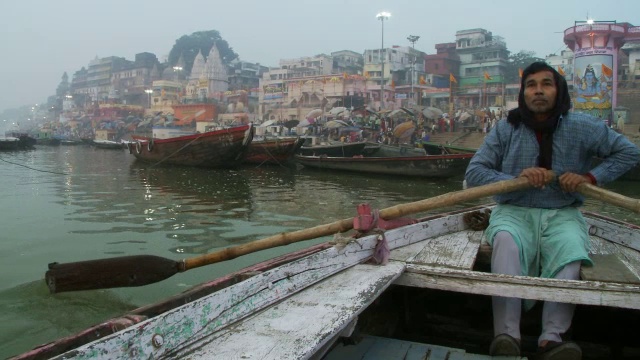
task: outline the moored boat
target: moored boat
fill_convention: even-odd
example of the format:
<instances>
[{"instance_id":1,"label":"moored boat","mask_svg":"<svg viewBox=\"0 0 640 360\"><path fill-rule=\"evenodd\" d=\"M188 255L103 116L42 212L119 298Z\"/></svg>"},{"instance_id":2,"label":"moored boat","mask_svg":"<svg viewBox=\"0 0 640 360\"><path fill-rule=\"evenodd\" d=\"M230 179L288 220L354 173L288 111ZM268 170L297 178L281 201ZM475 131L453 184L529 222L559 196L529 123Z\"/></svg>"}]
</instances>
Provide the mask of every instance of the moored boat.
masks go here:
<instances>
[{"instance_id":1,"label":"moored boat","mask_svg":"<svg viewBox=\"0 0 640 360\"><path fill-rule=\"evenodd\" d=\"M0 151L6 151L19 150L20 148L20 139L15 137L4 137L0 138Z\"/></svg>"},{"instance_id":2,"label":"moored boat","mask_svg":"<svg viewBox=\"0 0 640 360\"><path fill-rule=\"evenodd\" d=\"M458 154L456 155L434 155L412 156L384 157L339 157L317 156L308 156L296 155L295 160L300 164L314 168L350 171L355 172L410 176L417 176L429 178L447 178L460 175L464 175L466 168L474 154Z\"/></svg>"},{"instance_id":3,"label":"moored boat","mask_svg":"<svg viewBox=\"0 0 640 360\"><path fill-rule=\"evenodd\" d=\"M30 136L27 132L23 132L15 130L11 130L13 131L6 131L5 133L5 137L10 137L17 138L20 140L18 146L21 149L32 149L35 147L36 143L36 139Z\"/></svg>"},{"instance_id":4,"label":"moored boat","mask_svg":"<svg viewBox=\"0 0 640 360\"><path fill-rule=\"evenodd\" d=\"M97 148L106 149L110 149L121 150L125 148L127 144L121 141L116 141L100 139L94 139L91 141L91 145Z\"/></svg>"},{"instance_id":5,"label":"moored boat","mask_svg":"<svg viewBox=\"0 0 640 360\"><path fill-rule=\"evenodd\" d=\"M421 141L422 146L427 154L431 155L450 154L457 154L476 153L477 149L470 148L453 145L447 144L439 144L431 142L425 141Z\"/></svg>"},{"instance_id":6,"label":"moored boat","mask_svg":"<svg viewBox=\"0 0 640 360\"><path fill-rule=\"evenodd\" d=\"M378 157L395 157L418 156L423 156L427 154L423 148L414 147L414 146L406 144L391 145L389 144L381 144L369 142L368 146L376 147L379 149L371 155Z\"/></svg>"},{"instance_id":7,"label":"moored boat","mask_svg":"<svg viewBox=\"0 0 640 360\"><path fill-rule=\"evenodd\" d=\"M357 217L282 235L282 245L316 236L325 236L337 231L357 230L354 234L338 234L332 241L266 261L196 287L159 303L140 308L71 336L36 348L14 359L60 358L69 359L99 358L112 359L186 358L194 359L229 358L274 359L353 359L366 352L379 359L440 358L486 358L493 335L489 296L509 296L540 301L572 302L578 304L571 338L584 349L584 359L613 358L618 354L638 353L636 323L640 318L640 227L592 213L584 212L589 229L593 267L583 269L580 281L499 275L488 272L491 250L483 241L483 231L473 219L488 215L491 205L434 215L419 219L397 219L399 215L425 211L502 192L523 189L527 179L516 179L497 184L455 192L413 203L375 211L365 205L358 206ZM540 316L532 316L523 326L523 357L535 353ZM236 255L246 254L246 244L203 256L214 258L229 249ZM596 198L620 200L597 188ZM379 250L386 246L390 252L387 258ZM627 208L638 208L636 199ZM202 261L188 258L183 263Z\"/></svg>"},{"instance_id":8,"label":"moored boat","mask_svg":"<svg viewBox=\"0 0 640 360\"><path fill-rule=\"evenodd\" d=\"M256 164L260 165L265 164L284 164L290 161L302 145L304 141L304 139L297 137L275 137L273 138L253 139L249 147L243 162L249 164Z\"/></svg>"},{"instance_id":9,"label":"moored boat","mask_svg":"<svg viewBox=\"0 0 640 360\"><path fill-rule=\"evenodd\" d=\"M139 160L150 163L215 168L226 168L238 166L243 160L253 136L252 124L218 130L162 139L159 139L132 135L133 144L127 143L128 151Z\"/></svg>"},{"instance_id":10,"label":"moored boat","mask_svg":"<svg viewBox=\"0 0 640 360\"><path fill-rule=\"evenodd\" d=\"M323 143L313 142L318 139L317 138L305 138L305 142L299 149L298 154L306 156L319 156L324 155L334 157L350 157L363 154L367 145L367 142L357 142L345 143L341 142Z\"/></svg>"}]
</instances>

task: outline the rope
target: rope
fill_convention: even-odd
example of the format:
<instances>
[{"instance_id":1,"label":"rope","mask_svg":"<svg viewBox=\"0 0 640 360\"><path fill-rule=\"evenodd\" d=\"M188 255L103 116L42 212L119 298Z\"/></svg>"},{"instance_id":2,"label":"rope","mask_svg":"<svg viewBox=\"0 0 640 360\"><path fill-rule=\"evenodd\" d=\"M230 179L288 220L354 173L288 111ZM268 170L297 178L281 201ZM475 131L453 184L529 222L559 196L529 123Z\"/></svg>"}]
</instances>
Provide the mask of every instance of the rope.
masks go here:
<instances>
[{"instance_id":1,"label":"rope","mask_svg":"<svg viewBox=\"0 0 640 360\"><path fill-rule=\"evenodd\" d=\"M204 135L202 134L199 135L191 141L180 148L171 154L170 154L156 163L152 165L151 166L151 167L155 167L184 149Z\"/></svg>"},{"instance_id":2,"label":"rope","mask_svg":"<svg viewBox=\"0 0 640 360\"><path fill-rule=\"evenodd\" d=\"M0 158L0 161L3 161L7 163L15 165L24 167L28 169L36 171L45 173L49 173L61 175L71 175L68 173L57 172L44 170L37 169L27 166L26 165L13 162Z\"/></svg>"}]
</instances>

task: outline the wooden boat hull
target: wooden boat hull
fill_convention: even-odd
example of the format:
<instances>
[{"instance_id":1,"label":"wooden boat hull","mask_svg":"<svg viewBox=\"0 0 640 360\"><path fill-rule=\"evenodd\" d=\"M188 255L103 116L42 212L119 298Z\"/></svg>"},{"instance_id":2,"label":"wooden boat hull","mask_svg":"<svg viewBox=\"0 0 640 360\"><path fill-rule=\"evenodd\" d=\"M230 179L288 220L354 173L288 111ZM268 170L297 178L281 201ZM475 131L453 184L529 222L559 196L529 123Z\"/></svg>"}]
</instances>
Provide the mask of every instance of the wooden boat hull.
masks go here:
<instances>
[{"instance_id":1,"label":"wooden boat hull","mask_svg":"<svg viewBox=\"0 0 640 360\"><path fill-rule=\"evenodd\" d=\"M19 150L20 148L20 139L18 138L12 137L8 137L6 138L0 138L0 151L8 151Z\"/></svg>"},{"instance_id":2,"label":"wooden boat hull","mask_svg":"<svg viewBox=\"0 0 640 360\"><path fill-rule=\"evenodd\" d=\"M358 155L362 155L367 143L365 142L359 142L355 143L340 143L327 145L305 146L301 146L298 152L298 154L306 156L319 156L324 155L332 157L350 157Z\"/></svg>"},{"instance_id":3,"label":"wooden boat hull","mask_svg":"<svg viewBox=\"0 0 640 360\"><path fill-rule=\"evenodd\" d=\"M477 149L455 146L456 145L439 144L423 141L422 146L427 154L431 155L450 154L459 154L476 153Z\"/></svg>"},{"instance_id":4,"label":"wooden boat hull","mask_svg":"<svg viewBox=\"0 0 640 360\"><path fill-rule=\"evenodd\" d=\"M46 358L58 355L66 359L140 359L159 358L222 359L239 357L255 359L314 358L336 359L353 358L343 354L368 344L353 337L350 349L336 343L339 336L350 337L356 327L364 337L382 336L391 341L413 340L436 345L412 347L433 355L435 351L458 355L435 358L463 358L466 352L486 354L493 334L489 296L499 295L546 301L578 303L574 323L574 339L585 349L583 358L611 358L620 351L638 351L636 327L640 317L640 227L589 213L584 213L590 230L592 268L583 268L580 281L549 279L493 274L488 271L491 249L482 243L483 231L470 229L466 219L471 212L487 209L481 207L423 218L412 224L384 231L384 239L392 253L387 265L368 264L381 238L378 233L363 234L356 240L322 244L255 265L224 277L198 286L162 302L141 308L71 336L36 348L14 360ZM522 324L524 356L535 351L541 316L533 309L534 315ZM384 359L429 358L401 355ZM403 346L405 353L413 346Z\"/></svg>"},{"instance_id":5,"label":"wooden boat hull","mask_svg":"<svg viewBox=\"0 0 640 360\"><path fill-rule=\"evenodd\" d=\"M120 142L113 141L107 140L91 140L91 145L97 148L105 149L109 149L120 150L124 149L126 146L124 143Z\"/></svg>"},{"instance_id":6,"label":"wooden boat hull","mask_svg":"<svg viewBox=\"0 0 640 360\"><path fill-rule=\"evenodd\" d=\"M379 157L408 157L423 156L428 154L421 148L417 148L411 145L403 145L405 144L397 145L380 144L374 143L369 143L369 146L377 146L378 150L372 156Z\"/></svg>"},{"instance_id":7,"label":"wooden boat hull","mask_svg":"<svg viewBox=\"0 0 640 360\"><path fill-rule=\"evenodd\" d=\"M139 160L148 163L187 166L213 168L228 168L238 166L244 158L253 136L252 124L237 127L166 139L155 139L146 137L132 136L135 143L128 145L128 151Z\"/></svg>"},{"instance_id":8,"label":"wooden boat hull","mask_svg":"<svg viewBox=\"0 0 640 360\"><path fill-rule=\"evenodd\" d=\"M37 143L36 139L30 136L26 133L15 131L7 131L5 134L6 137L14 137L19 139L20 141L18 147L21 149L33 149Z\"/></svg>"},{"instance_id":9,"label":"wooden boat hull","mask_svg":"<svg viewBox=\"0 0 640 360\"><path fill-rule=\"evenodd\" d=\"M470 161L472 154L459 154L457 155L420 156L412 157L355 157L351 158L341 157L306 156L296 155L295 160L302 165L314 168L350 171L355 172L410 176L417 176L431 178L446 178L459 175L463 175Z\"/></svg>"},{"instance_id":10,"label":"wooden boat hull","mask_svg":"<svg viewBox=\"0 0 640 360\"><path fill-rule=\"evenodd\" d=\"M243 162L249 164L271 164L275 165L287 163L299 149L302 145L304 141L302 138L277 138L258 141L253 140L250 145Z\"/></svg>"}]
</instances>

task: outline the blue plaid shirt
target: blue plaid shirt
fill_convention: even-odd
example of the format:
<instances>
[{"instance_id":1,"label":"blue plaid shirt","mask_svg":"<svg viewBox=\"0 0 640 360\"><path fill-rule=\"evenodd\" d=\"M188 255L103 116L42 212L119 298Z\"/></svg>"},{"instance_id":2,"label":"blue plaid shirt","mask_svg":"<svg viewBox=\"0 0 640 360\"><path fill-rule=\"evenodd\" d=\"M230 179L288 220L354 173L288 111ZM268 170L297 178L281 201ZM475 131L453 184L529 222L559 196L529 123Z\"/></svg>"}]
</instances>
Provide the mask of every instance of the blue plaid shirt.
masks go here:
<instances>
[{"instance_id":1,"label":"blue plaid shirt","mask_svg":"<svg viewBox=\"0 0 640 360\"><path fill-rule=\"evenodd\" d=\"M600 185L615 180L640 162L640 149L625 137L609 128L604 121L582 113L571 113L560 118L553 136L552 169L558 177L566 172L581 174L591 173ZM538 167L539 144L535 132L522 124L517 129L505 120L500 120L497 125L486 137L484 142L475 154L466 171L465 178L469 186L477 186L517 177L525 168ZM529 189L495 196L495 202L519 206L552 209L570 206L581 206L584 200L580 193L564 193L556 180L542 189ZM600 164L592 168L593 156L605 159Z\"/></svg>"}]
</instances>

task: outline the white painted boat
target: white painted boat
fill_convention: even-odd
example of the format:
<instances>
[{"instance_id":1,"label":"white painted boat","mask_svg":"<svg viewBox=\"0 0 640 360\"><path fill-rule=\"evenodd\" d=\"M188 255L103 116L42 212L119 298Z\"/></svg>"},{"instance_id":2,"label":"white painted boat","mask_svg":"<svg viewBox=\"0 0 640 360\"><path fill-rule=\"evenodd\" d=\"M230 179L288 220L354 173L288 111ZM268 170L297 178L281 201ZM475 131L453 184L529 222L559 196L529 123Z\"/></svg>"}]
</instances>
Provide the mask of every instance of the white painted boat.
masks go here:
<instances>
[{"instance_id":1,"label":"white painted boat","mask_svg":"<svg viewBox=\"0 0 640 360\"><path fill-rule=\"evenodd\" d=\"M637 322L640 318L640 227L586 212L595 266L583 269L581 281L576 281L497 275L486 271L491 249L482 242L483 230L472 230L467 222L471 214L486 211L488 206L429 217L391 230L360 233L358 238L334 237L334 242L319 245L259 264L202 285L160 303L141 308L72 336L22 354L15 359L53 358L60 359L329 359L486 359L492 336L490 296L498 295L578 304L574 320L573 339L583 348L584 358L613 358L621 354L639 354ZM523 356L534 350L540 316L533 314L523 322ZM384 241L391 251L387 265L377 265L370 262L378 245ZM368 217L358 217L354 224L366 224Z\"/></svg>"}]
</instances>

